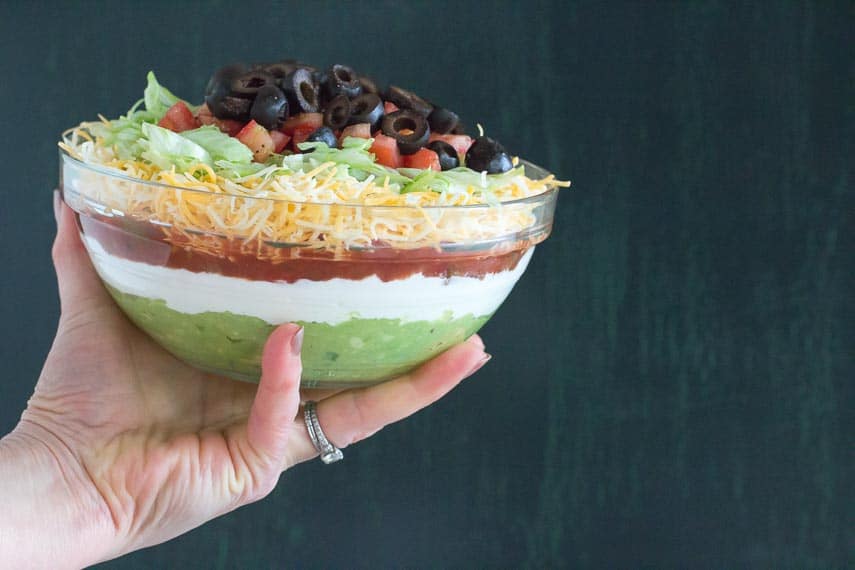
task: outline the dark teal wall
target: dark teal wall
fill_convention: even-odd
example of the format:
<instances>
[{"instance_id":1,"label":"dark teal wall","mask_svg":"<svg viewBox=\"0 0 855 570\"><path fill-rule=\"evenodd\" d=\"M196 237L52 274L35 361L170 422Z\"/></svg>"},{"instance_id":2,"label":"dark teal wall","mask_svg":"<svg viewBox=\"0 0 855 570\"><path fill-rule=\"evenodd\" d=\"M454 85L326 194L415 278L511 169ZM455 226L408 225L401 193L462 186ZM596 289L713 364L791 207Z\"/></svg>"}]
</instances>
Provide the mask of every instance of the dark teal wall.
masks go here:
<instances>
[{"instance_id":1,"label":"dark teal wall","mask_svg":"<svg viewBox=\"0 0 855 570\"><path fill-rule=\"evenodd\" d=\"M432 2L345 3L191 2L2 4L0 8L0 119L7 135L0 140L5 180L0 187L0 359L7 365L0 389L0 430L10 430L24 406L52 338L58 309L48 250L54 230L50 201L57 174L55 144L60 130L97 113L116 116L140 96L148 68L181 96L197 98L212 68L229 60L295 56L320 64L340 61L409 87L458 111L469 124L479 122L514 151L575 182L561 197L554 236L541 247L513 295L483 333L494 361L434 408L347 451L347 460L330 468L315 462L288 472L271 497L165 545L107 564L106 568L457 567L844 567L855 560L853 439L852 290L852 199L855 122L854 12L845 3L741 2L638 3Z\"/></svg>"}]
</instances>

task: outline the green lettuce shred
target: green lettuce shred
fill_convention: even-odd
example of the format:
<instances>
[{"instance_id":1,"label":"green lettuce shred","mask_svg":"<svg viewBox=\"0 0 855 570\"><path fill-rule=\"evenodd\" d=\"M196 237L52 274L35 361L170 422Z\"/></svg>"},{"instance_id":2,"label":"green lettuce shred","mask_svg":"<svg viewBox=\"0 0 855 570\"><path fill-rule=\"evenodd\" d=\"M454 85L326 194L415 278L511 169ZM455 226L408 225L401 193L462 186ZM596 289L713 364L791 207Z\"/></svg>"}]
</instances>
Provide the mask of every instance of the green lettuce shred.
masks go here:
<instances>
[{"instance_id":1,"label":"green lettuce shred","mask_svg":"<svg viewBox=\"0 0 855 570\"><path fill-rule=\"evenodd\" d=\"M143 123L141 129L146 138L140 141L144 149L141 156L162 169L167 170L174 166L179 171L185 171L195 164L202 163L213 166L213 160L211 155L206 149L195 142L172 131L150 123Z\"/></svg>"},{"instance_id":2,"label":"green lettuce shred","mask_svg":"<svg viewBox=\"0 0 855 570\"><path fill-rule=\"evenodd\" d=\"M232 163L251 163L253 156L252 151L237 139L228 135L215 126L207 125L199 128L182 132L180 135L202 147L210 154L215 162L220 160Z\"/></svg>"},{"instance_id":3,"label":"green lettuce shred","mask_svg":"<svg viewBox=\"0 0 855 570\"><path fill-rule=\"evenodd\" d=\"M149 122L158 122L166 113L166 111L176 103L180 101L185 103L191 111L195 111L196 108L187 102L180 99L158 82L154 73L150 70L147 75L147 85L145 89L143 98L146 109L152 115L153 121Z\"/></svg>"}]
</instances>

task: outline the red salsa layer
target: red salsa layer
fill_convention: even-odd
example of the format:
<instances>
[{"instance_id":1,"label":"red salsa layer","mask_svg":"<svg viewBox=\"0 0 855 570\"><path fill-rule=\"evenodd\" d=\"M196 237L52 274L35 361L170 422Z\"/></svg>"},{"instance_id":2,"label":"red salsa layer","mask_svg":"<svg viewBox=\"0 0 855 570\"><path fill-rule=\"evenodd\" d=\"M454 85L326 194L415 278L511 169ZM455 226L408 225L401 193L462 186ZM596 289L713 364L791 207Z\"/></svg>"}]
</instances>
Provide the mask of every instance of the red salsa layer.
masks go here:
<instances>
[{"instance_id":1,"label":"red salsa layer","mask_svg":"<svg viewBox=\"0 0 855 570\"><path fill-rule=\"evenodd\" d=\"M499 252L494 249L457 252L430 248L412 249L380 248L334 252L326 250L275 245L257 239L247 243L241 239L207 235L195 235L148 223L118 218L98 218L78 214L79 224L84 234L96 240L109 254L130 260L200 273L205 272L252 280L294 282L301 279L323 281L338 278L356 280L375 275L383 281L399 280L418 274L434 277L466 276L477 277L514 269L532 242L518 243Z\"/></svg>"}]
</instances>

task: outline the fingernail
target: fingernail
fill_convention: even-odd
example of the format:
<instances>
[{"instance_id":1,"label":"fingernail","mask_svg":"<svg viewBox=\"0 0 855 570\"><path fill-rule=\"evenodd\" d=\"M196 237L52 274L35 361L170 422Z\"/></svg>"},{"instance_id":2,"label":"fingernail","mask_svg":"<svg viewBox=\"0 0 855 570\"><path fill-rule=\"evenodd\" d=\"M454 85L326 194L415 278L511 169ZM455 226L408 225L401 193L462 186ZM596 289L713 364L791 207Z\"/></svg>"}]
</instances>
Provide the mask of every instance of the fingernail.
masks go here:
<instances>
[{"instance_id":1,"label":"fingernail","mask_svg":"<svg viewBox=\"0 0 855 570\"><path fill-rule=\"evenodd\" d=\"M468 342L470 342L479 348L483 350L485 346L482 339L476 334L473 334L473 335L469 337Z\"/></svg>"},{"instance_id":2,"label":"fingernail","mask_svg":"<svg viewBox=\"0 0 855 570\"><path fill-rule=\"evenodd\" d=\"M291 345L291 351L292 355L296 356L300 355L303 342L304 332L304 328L300 327L299 329L292 338Z\"/></svg>"},{"instance_id":3,"label":"fingernail","mask_svg":"<svg viewBox=\"0 0 855 570\"><path fill-rule=\"evenodd\" d=\"M59 190L55 189L53 192L53 202L55 217L56 222L58 227L60 222L61 210L61 200Z\"/></svg>"},{"instance_id":4,"label":"fingernail","mask_svg":"<svg viewBox=\"0 0 855 570\"><path fill-rule=\"evenodd\" d=\"M485 365L492 357L492 355L485 353L483 357L478 361L475 364L471 369L463 378L467 378L471 376Z\"/></svg>"}]
</instances>

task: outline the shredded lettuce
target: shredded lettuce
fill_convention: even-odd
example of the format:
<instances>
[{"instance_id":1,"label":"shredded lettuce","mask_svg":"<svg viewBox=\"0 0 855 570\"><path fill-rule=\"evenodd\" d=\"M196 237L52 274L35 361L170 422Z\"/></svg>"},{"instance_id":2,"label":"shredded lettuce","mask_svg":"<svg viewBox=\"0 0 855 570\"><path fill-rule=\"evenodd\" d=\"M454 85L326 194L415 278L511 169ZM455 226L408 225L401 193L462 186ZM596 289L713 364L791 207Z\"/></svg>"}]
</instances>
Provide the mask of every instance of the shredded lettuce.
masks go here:
<instances>
[{"instance_id":1,"label":"shredded lettuce","mask_svg":"<svg viewBox=\"0 0 855 570\"><path fill-rule=\"evenodd\" d=\"M141 122L134 118L123 117L110 121L109 124L100 122L89 124L91 134L102 139L104 144L114 148L118 157L123 160L133 160L138 158L144 149L140 141L144 138L141 128Z\"/></svg>"},{"instance_id":2,"label":"shredded lettuce","mask_svg":"<svg viewBox=\"0 0 855 570\"><path fill-rule=\"evenodd\" d=\"M256 174L270 166L270 165L252 162L234 162L226 160L215 160L215 167L218 174L229 179L237 179Z\"/></svg>"},{"instance_id":3,"label":"shredded lettuce","mask_svg":"<svg viewBox=\"0 0 855 570\"><path fill-rule=\"evenodd\" d=\"M145 89L143 98L146 109L152 116L153 122L157 122L165 115L167 110L176 103L182 100L177 97L164 87L158 82L154 73L151 70L147 75L147 85ZM194 111L195 107L184 101L190 110Z\"/></svg>"},{"instance_id":4,"label":"shredded lettuce","mask_svg":"<svg viewBox=\"0 0 855 570\"><path fill-rule=\"evenodd\" d=\"M139 141L144 149L141 156L162 169L167 170L175 166L177 171L185 171L195 164L201 163L213 165L213 160L210 153L206 149L189 139L184 137L177 133L150 123L142 123L141 129L146 138Z\"/></svg>"},{"instance_id":5,"label":"shredded lettuce","mask_svg":"<svg viewBox=\"0 0 855 570\"><path fill-rule=\"evenodd\" d=\"M403 185L408 183L410 179L395 170L374 162L374 155L368 151L374 140L355 137L346 137L342 142L342 149L332 148L321 142L305 142L298 145L301 150L311 152L301 155L303 164L311 169L325 162L334 162L339 165L346 166L350 175L359 180L363 180L372 174L378 181L388 178L390 183Z\"/></svg>"},{"instance_id":6,"label":"shredded lettuce","mask_svg":"<svg viewBox=\"0 0 855 570\"><path fill-rule=\"evenodd\" d=\"M214 161L222 160L227 162L244 164L252 162L253 155L251 150L237 139L228 135L215 126L209 125L180 133L180 135L202 147L210 154Z\"/></svg>"},{"instance_id":7,"label":"shredded lettuce","mask_svg":"<svg viewBox=\"0 0 855 570\"><path fill-rule=\"evenodd\" d=\"M402 169L399 171L414 178L402 188L401 193L432 191L437 192L465 193L471 187L480 191L488 203L494 203L492 190L499 187L503 187L512 183L513 178L524 175L524 168L520 166L504 173L487 175L480 173L465 167L459 167L449 170L440 172L434 171L422 171L415 169Z\"/></svg>"},{"instance_id":8,"label":"shredded lettuce","mask_svg":"<svg viewBox=\"0 0 855 570\"><path fill-rule=\"evenodd\" d=\"M407 169L411 171L416 170L415 177L402 188L401 194L415 192L421 192L432 191L441 193L448 190L450 183L446 178L442 177L442 173L432 170L422 171L415 169Z\"/></svg>"}]
</instances>

